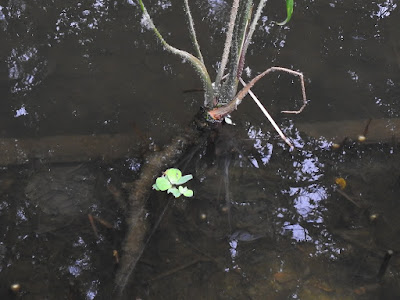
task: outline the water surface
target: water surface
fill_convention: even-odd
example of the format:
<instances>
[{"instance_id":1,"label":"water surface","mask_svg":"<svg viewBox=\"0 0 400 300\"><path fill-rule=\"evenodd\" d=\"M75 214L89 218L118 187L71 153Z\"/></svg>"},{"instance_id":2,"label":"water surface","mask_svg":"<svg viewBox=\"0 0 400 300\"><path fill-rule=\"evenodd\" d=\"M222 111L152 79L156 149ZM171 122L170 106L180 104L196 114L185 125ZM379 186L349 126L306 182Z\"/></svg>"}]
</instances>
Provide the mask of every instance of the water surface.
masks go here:
<instances>
[{"instance_id":1,"label":"water surface","mask_svg":"<svg viewBox=\"0 0 400 300\"><path fill-rule=\"evenodd\" d=\"M283 1L269 1L249 51L245 81L272 66L287 67L304 72L309 104L301 115L281 115L280 111L299 107L301 96L298 80L286 74L269 76L256 84L254 91L298 149L291 153L249 98L232 115L235 127L224 126L217 135L183 158L178 166L193 175L194 200L172 200L159 193L153 193L149 201L149 211L154 222L168 200L170 205L146 248L129 285L129 295L144 299L360 299L396 299L400 295L398 254L400 167L398 146L386 135L380 143L369 144L347 141L337 150L322 136L316 140L297 130L296 123L386 118L398 118L400 94L400 21L398 1L324 1L298 0L292 21L282 28L273 22L285 18ZM183 93L183 90L200 88L201 84L189 65L164 51L151 32L142 27L140 10L133 1L34 1L12 0L0 4L0 94L2 101L0 112L0 137L19 139L77 135L130 134L139 147L124 150L128 154L114 161L102 160L54 164L42 159L29 160L25 165L2 166L0 177L0 295L4 298L39 299L61 297L68 299L109 299L117 266L113 250L119 250L126 229L122 211L125 194L121 183L134 180L140 171L141 158L148 148L161 147L187 125L202 104L202 93ZM200 43L206 63L213 78L220 58L230 3L216 0L196 1L191 4ZM179 1L149 0L145 2L157 26L172 45L191 51L183 10ZM387 250L395 251L385 274L379 278L378 274ZM88 220L88 213L110 224L111 229L98 223L97 236ZM346 180L345 197L334 183L340 177ZM8 288L16 282L22 286L17 297Z\"/></svg>"}]
</instances>

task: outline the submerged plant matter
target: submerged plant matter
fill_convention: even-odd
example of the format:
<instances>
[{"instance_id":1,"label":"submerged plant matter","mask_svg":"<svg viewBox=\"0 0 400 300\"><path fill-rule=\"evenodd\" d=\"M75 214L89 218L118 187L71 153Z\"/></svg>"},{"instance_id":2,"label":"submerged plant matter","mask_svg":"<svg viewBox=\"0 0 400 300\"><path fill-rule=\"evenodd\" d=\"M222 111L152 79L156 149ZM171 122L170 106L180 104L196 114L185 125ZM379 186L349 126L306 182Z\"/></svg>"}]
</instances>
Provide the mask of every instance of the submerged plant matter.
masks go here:
<instances>
[{"instance_id":1,"label":"submerged plant matter","mask_svg":"<svg viewBox=\"0 0 400 300\"><path fill-rule=\"evenodd\" d=\"M283 111L286 113L299 113L304 109L306 102L306 98L304 86L304 79L301 73L288 69L280 67L272 67L257 76L246 85L237 93L238 86L244 67L245 57L257 24L261 16L266 0L260 0L257 6L255 13L253 14L254 0L233 0L223 53L215 81L211 81L210 76L205 64L196 36L193 19L189 7L188 0L184 0L184 7L188 21L189 32L196 52L196 56L189 53L189 52L178 49L168 44L154 24L144 5L142 0L137 0L143 13L143 23L147 24L147 27L153 31L166 50L181 57L192 65L202 80L205 93L204 105L208 111L208 117L214 121L223 120L225 116L235 110L245 96L249 93L252 86L265 75L273 71L280 71L299 76L302 86L303 106L298 111ZM293 12L294 0L286 0L286 4L287 18L282 22L276 24L280 25L285 25L290 19ZM288 144L292 146L286 138L285 140Z\"/></svg>"},{"instance_id":2,"label":"submerged plant matter","mask_svg":"<svg viewBox=\"0 0 400 300\"><path fill-rule=\"evenodd\" d=\"M145 158L146 163L142 167L139 178L129 187L128 210L126 211L127 231L122 247L122 254L120 260L119 267L116 273L115 280L116 285L114 292L116 297L120 298L123 296L130 277L146 246L157 227L157 222L147 237L149 227L148 220L149 222L148 212L145 205L150 194L151 189L149 189L156 179L156 174L160 174L165 169L167 165L175 164L182 155L185 150L196 141L202 140L202 133L198 128L196 123L190 126L181 134L176 135L170 143L160 151L152 152L148 153ZM179 173L173 169L168 172L170 179L175 185L182 183L190 177L183 176L179 177Z\"/></svg>"}]
</instances>

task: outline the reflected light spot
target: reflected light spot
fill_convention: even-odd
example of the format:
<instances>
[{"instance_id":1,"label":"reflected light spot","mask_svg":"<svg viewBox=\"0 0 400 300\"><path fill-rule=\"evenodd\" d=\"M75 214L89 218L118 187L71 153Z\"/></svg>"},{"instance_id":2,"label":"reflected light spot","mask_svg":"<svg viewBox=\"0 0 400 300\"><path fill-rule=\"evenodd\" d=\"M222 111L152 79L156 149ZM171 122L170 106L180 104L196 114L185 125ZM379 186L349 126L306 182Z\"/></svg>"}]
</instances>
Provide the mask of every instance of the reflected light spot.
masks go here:
<instances>
[{"instance_id":1,"label":"reflected light spot","mask_svg":"<svg viewBox=\"0 0 400 300\"><path fill-rule=\"evenodd\" d=\"M388 0L381 4L377 4L378 8L377 11L372 12L371 16L370 17L372 18L377 17L381 19L390 16L391 12L397 7L397 3L396 5L393 0Z\"/></svg>"},{"instance_id":2,"label":"reflected light spot","mask_svg":"<svg viewBox=\"0 0 400 300\"><path fill-rule=\"evenodd\" d=\"M286 233L287 231L291 231L292 235L292 239L293 239L299 242L308 241L312 241L312 240L307 229L303 228L301 225L297 224L290 224L287 222L286 221L283 227L283 232L281 233Z\"/></svg>"},{"instance_id":3,"label":"reflected light spot","mask_svg":"<svg viewBox=\"0 0 400 300\"><path fill-rule=\"evenodd\" d=\"M92 281L90 286L86 294L86 299L91 300L95 299L96 296L98 292L97 290L99 283L99 281Z\"/></svg>"},{"instance_id":4,"label":"reflected light spot","mask_svg":"<svg viewBox=\"0 0 400 300\"><path fill-rule=\"evenodd\" d=\"M237 240L231 240L229 241L231 257L233 260L237 257L237 248L238 244Z\"/></svg>"},{"instance_id":5,"label":"reflected light spot","mask_svg":"<svg viewBox=\"0 0 400 300\"><path fill-rule=\"evenodd\" d=\"M22 116L24 116L28 114L24 106L21 107L21 108L17 110L14 117L16 118Z\"/></svg>"},{"instance_id":6,"label":"reflected light spot","mask_svg":"<svg viewBox=\"0 0 400 300\"><path fill-rule=\"evenodd\" d=\"M69 266L68 269L70 274L76 277L80 275L81 271L81 269L77 266Z\"/></svg>"}]
</instances>

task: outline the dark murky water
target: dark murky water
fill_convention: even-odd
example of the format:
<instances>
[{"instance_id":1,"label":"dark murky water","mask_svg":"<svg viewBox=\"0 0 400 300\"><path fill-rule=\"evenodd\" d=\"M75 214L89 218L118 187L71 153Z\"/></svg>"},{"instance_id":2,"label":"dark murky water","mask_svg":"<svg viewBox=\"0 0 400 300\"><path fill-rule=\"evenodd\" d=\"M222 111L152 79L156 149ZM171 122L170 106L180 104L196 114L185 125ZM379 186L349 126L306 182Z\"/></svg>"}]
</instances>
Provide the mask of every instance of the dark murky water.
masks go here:
<instances>
[{"instance_id":1,"label":"dark murky water","mask_svg":"<svg viewBox=\"0 0 400 300\"><path fill-rule=\"evenodd\" d=\"M141 299L397 299L400 294L399 274L400 150L392 137L383 135L381 143L365 144L349 141L336 151L325 138L313 139L295 129L298 122L333 121L400 117L400 10L398 1L324 1L298 0L291 23L282 29L272 22L284 18L283 1L269 1L247 58L249 78L275 65L301 70L306 76L309 105L301 115L281 116L279 112L301 104L298 80L286 75L266 77L253 89L298 148L290 153L251 100L245 100L233 117L236 127L226 126L207 145L184 157L178 166L193 174L194 199L172 201L146 249L129 286L130 294ZM24 166L4 165L0 174L0 299L109 299L117 266L113 250L119 250L125 231L122 209L125 194L121 183L133 181L138 175L142 154L149 144L163 145L192 119L202 102L201 93L183 94L183 90L202 87L199 80L189 66L161 49L151 33L141 27L138 6L131 1L31 1L16 0L0 2L0 128L2 152L11 151L4 146L7 138L39 138L47 136L65 136L65 140L74 135L131 134L134 147L120 151L129 154L113 161L101 159L89 162L52 163L31 152ZM229 13L229 4L219 0L197 1L191 3L199 39L208 68L214 71L222 53L223 28ZM156 24L171 44L184 49L191 49L180 1L148 0L146 4ZM155 221L167 200L161 193L153 193L149 204L150 214ZM387 250L395 251L382 278L378 274ZM342 192L334 183L337 177L345 178L347 185ZM16 296L9 289L15 282L22 286ZM92 214L97 228L96 236L87 215Z\"/></svg>"}]
</instances>

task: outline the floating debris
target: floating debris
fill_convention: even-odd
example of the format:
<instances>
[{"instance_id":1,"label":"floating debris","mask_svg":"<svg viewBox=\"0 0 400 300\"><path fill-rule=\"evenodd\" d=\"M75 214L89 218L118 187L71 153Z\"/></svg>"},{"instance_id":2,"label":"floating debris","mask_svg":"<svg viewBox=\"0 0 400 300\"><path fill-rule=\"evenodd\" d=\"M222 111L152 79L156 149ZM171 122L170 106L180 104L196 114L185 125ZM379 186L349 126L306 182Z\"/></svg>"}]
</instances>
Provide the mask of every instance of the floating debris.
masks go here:
<instances>
[{"instance_id":1,"label":"floating debris","mask_svg":"<svg viewBox=\"0 0 400 300\"><path fill-rule=\"evenodd\" d=\"M335 179L335 183L340 187L340 189L344 190L347 185L347 183L345 179L341 177Z\"/></svg>"}]
</instances>

